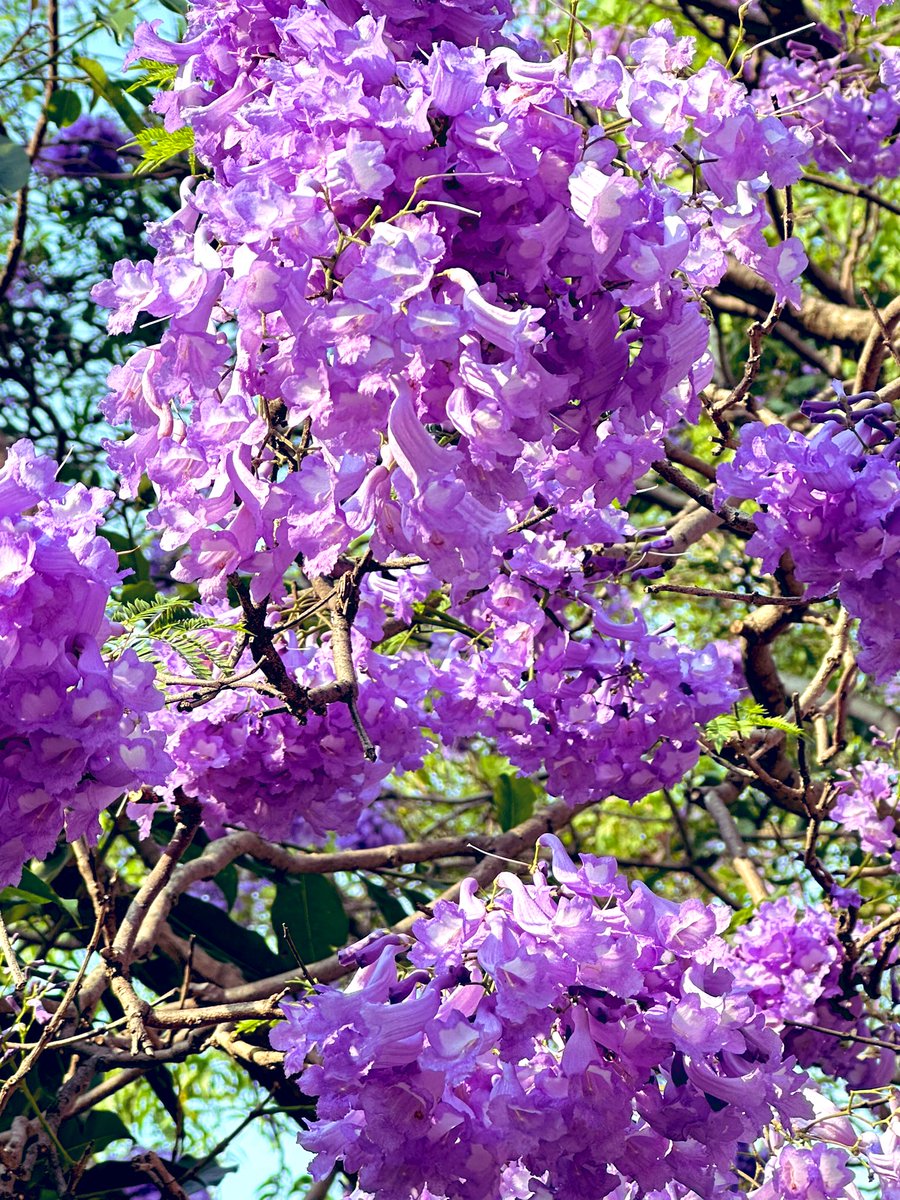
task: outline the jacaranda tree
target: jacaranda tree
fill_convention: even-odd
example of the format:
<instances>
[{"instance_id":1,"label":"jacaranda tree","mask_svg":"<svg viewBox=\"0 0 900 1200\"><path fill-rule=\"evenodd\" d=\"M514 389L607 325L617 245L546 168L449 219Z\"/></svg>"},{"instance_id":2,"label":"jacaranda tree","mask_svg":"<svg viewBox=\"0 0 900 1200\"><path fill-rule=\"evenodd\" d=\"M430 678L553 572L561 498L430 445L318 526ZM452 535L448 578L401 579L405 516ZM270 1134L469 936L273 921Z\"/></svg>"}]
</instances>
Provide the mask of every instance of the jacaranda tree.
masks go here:
<instances>
[{"instance_id":1,"label":"jacaranda tree","mask_svg":"<svg viewBox=\"0 0 900 1200\"><path fill-rule=\"evenodd\" d=\"M56 0L47 0L47 51L24 64L45 86L24 101L32 138L0 140L0 183L13 198L0 299L0 372L8 383L0 490L0 937L6 975L0 1067L0 1195L26 1198L215 1196L235 1134L259 1118L273 1144L300 1136L311 1174L289 1179L261 1163L258 1194L386 1200L859 1200L900 1198L900 826L895 699L900 675L900 46L890 4L684 0L674 7L468 0L192 0L180 40L138 23L120 80L85 56L66 85ZM59 196L80 216L83 241L67 265L48 249L67 221ZM122 2L102 20L121 37L134 13ZM47 338L62 320L72 373ZM131 253L86 290L114 246ZM62 271L82 308L68 314Z\"/></svg>"}]
</instances>

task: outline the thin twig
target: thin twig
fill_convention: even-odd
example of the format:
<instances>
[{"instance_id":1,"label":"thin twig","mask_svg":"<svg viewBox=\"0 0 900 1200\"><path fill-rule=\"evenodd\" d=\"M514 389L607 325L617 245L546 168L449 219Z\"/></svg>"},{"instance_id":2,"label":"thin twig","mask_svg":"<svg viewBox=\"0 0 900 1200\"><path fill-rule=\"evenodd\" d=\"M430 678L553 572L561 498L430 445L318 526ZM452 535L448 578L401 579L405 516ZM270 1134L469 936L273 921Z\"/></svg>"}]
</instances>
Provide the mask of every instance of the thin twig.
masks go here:
<instances>
[{"instance_id":1,"label":"thin twig","mask_svg":"<svg viewBox=\"0 0 900 1200\"><path fill-rule=\"evenodd\" d=\"M48 70L41 109L26 150L29 160L32 164L41 150L48 126L50 106L58 85L59 31L59 10L57 0L48 0L47 16L48 38ZM0 302L5 297L15 277L23 250L28 217L28 201L29 185L27 181L18 193L16 213L5 265L0 280Z\"/></svg>"},{"instance_id":2,"label":"thin twig","mask_svg":"<svg viewBox=\"0 0 900 1200\"><path fill-rule=\"evenodd\" d=\"M0 945L16 992L20 992L25 988L27 980L24 972L16 957L2 914L0 914Z\"/></svg>"},{"instance_id":3,"label":"thin twig","mask_svg":"<svg viewBox=\"0 0 900 1200\"><path fill-rule=\"evenodd\" d=\"M657 460L652 463L652 467L659 475L692 499L702 507L717 516L722 523L745 535L752 535L756 530L753 520L732 506L725 504L719 506L715 504L713 493L702 488L687 477L681 470L664 460Z\"/></svg>"},{"instance_id":4,"label":"thin twig","mask_svg":"<svg viewBox=\"0 0 900 1200\"><path fill-rule=\"evenodd\" d=\"M48 1020L36 1045L23 1060L18 1068L0 1088L0 1113L1 1115L19 1083L25 1078L47 1045L51 1041L66 1017L69 1007L78 991L85 974L89 962L97 947L102 933L105 911L110 900L106 897L101 911L98 915L81 963L75 976L66 991L57 1009Z\"/></svg>"},{"instance_id":5,"label":"thin twig","mask_svg":"<svg viewBox=\"0 0 900 1200\"><path fill-rule=\"evenodd\" d=\"M157 896L163 890L175 867L189 847L200 824L201 810L199 803L182 803L179 807L179 819L172 837L130 904L111 948L111 958L119 969L127 971L141 927Z\"/></svg>"},{"instance_id":6,"label":"thin twig","mask_svg":"<svg viewBox=\"0 0 900 1200\"><path fill-rule=\"evenodd\" d=\"M892 332L888 327L880 311L865 288L861 288L861 294L880 331L886 347L896 365L900 368L900 353L894 344Z\"/></svg>"},{"instance_id":7,"label":"thin twig","mask_svg":"<svg viewBox=\"0 0 900 1200\"><path fill-rule=\"evenodd\" d=\"M880 196L871 189L863 187L854 187L831 179L827 179L806 173L801 177L802 182L816 185L835 192L857 198L861 198L894 214L900 216L900 205Z\"/></svg>"},{"instance_id":8,"label":"thin twig","mask_svg":"<svg viewBox=\"0 0 900 1200\"><path fill-rule=\"evenodd\" d=\"M895 1052L900 1052L900 1043L894 1043L881 1039L850 1033L844 1033L828 1027L808 1022L786 1019L783 1023L788 1026L804 1029L831 1036L844 1041L853 1041L868 1045L889 1049Z\"/></svg>"},{"instance_id":9,"label":"thin twig","mask_svg":"<svg viewBox=\"0 0 900 1200\"><path fill-rule=\"evenodd\" d=\"M760 593L745 593L722 591L690 585L666 584L649 584L645 589L651 593L670 592L699 597L713 598L733 602L741 602L755 606L770 605L790 607L812 603L808 597L773 596Z\"/></svg>"}]
</instances>

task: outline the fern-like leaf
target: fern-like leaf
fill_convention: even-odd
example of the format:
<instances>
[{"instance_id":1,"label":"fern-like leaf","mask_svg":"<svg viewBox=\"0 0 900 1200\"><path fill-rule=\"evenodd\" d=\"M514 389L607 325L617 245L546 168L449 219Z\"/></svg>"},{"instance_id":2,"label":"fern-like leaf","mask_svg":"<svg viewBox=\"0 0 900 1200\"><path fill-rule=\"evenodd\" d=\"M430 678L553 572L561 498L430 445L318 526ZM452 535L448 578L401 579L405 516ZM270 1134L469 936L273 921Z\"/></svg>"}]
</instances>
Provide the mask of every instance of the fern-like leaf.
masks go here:
<instances>
[{"instance_id":1,"label":"fern-like leaf","mask_svg":"<svg viewBox=\"0 0 900 1200\"><path fill-rule=\"evenodd\" d=\"M142 87L156 87L160 90L170 90L174 82L177 72L177 65L164 63L142 57L133 67L142 71L142 75L131 84L126 90L131 93Z\"/></svg>"},{"instance_id":2,"label":"fern-like leaf","mask_svg":"<svg viewBox=\"0 0 900 1200\"><path fill-rule=\"evenodd\" d=\"M171 160L185 153L189 155L192 173L197 168L193 152L194 142L194 134L192 129L186 126L171 132L159 125L149 127L138 132L129 145L136 145L142 150L142 160L135 169L135 173L147 173L158 169Z\"/></svg>"},{"instance_id":3,"label":"fern-like leaf","mask_svg":"<svg viewBox=\"0 0 900 1200\"><path fill-rule=\"evenodd\" d=\"M779 730L789 736L798 737L804 736L803 730L796 724L783 718L770 716L764 706L755 701L746 701L737 705L734 712L715 718L706 725L707 736L716 749L720 750L727 741L733 738L744 738L750 735L754 730L762 728Z\"/></svg>"},{"instance_id":4,"label":"fern-like leaf","mask_svg":"<svg viewBox=\"0 0 900 1200\"><path fill-rule=\"evenodd\" d=\"M138 599L125 604L112 605L108 615L112 621L123 625L127 628L134 628L139 622L165 616L169 619L176 609L186 613L191 611L191 603L179 597L168 596L159 594L150 601Z\"/></svg>"},{"instance_id":5,"label":"fern-like leaf","mask_svg":"<svg viewBox=\"0 0 900 1200\"><path fill-rule=\"evenodd\" d=\"M198 679L210 679L215 670L225 673L230 669L226 654L214 644L208 635L214 630L239 630L239 625L212 622L207 618L194 615L191 603L180 598L160 595L149 601L140 599L112 607L109 613L111 620L125 627L125 632L109 641L105 649L110 656L117 657L130 648L141 658L164 670L171 668L159 656L157 649L159 642L171 646Z\"/></svg>"},{"instance_id":6,"label":"fern-like leaf","mask_svg":"<svg viewBox=\"0 0 900 1200\"><path fill-rule=\"evenodd\" d=\"M154 630L155 640L166 643L183 659L196 678L206 680L213 677L213 667L217 665L215 661L215 650L200 636L183 630L176 624L158 631Z\"/></svg>"}]
</instances>

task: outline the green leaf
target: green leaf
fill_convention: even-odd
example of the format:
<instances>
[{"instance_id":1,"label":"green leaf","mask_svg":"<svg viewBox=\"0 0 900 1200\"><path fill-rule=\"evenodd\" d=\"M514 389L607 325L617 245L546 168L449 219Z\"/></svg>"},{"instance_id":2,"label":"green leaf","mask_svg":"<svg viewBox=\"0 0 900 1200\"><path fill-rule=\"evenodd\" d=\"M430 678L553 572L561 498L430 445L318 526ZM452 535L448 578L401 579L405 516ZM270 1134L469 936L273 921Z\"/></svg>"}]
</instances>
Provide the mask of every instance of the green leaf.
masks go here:
<instances>
[{"instance_id":1,"label":"green leaf","mask_svg":"<svg viewBox=\"0 0 900 1200\"><path fill-rule=\"evenodd\" d=\"M309 875L282 881L277 885L271 915L281 955L285 962L295 965L295 957L284 935L283 926L287 928L302 962L307 964L328 956L345 942L349 929L349 923L339 893L333 883L323 876Z\"/></svg>"},{"instance_id":2,"label":"green leaf","mask_svg":"<svg viewBox=\"0 0 900 1200\"><path fill-rule=\"evenodd\" d=\"M94 59L76 54L74 62L86 75L95 95L102 99L112 107L129 130L136 136L145 129L143 122L126 98L123 88L110 80L103 66Z\"/></svg>"},{"instance_id":3,"label":"green leaf","mask_svg":"<svg viewBox=\"0 0 900 1200\"><path fill-rule=\"evenodd\" d=\"M65 1122L60 1128L60 1140L63 1145L74 1158L80 1158L90 1144L96 1152L104 1149L112 1142L121 1139L135 1140L120 1116L114 1112L100 1109L95 1109L82 1119Z\"/></svg>"},{"instance_id":4,"label":"green leaf","mask_svg":"<svg viewBox=\"0 0 900 1200\"><path fill-rule=\"evenodd\" d=\"M184 1112L180 1096L174 1084L172 1076L165 1066L160 1065L147 1072L145 1078L157 1098L172 1120L177 1130L182 1130L184 1125Z\"/></svg>"},{"instance_id":5,"label":"green leaf","mask_svg":"<svg viewBox=\"0 0 900 1200\"><path fill-rule=\"evenodd\" d=\"M158 666L171 666L161 662L157 653L156 642L164 642L176 651L197 679L211 679L214 667L223 672L229 669L227 655L208 637L214 629L235 630L237 626L217 623L207 617L192 616L192 602L181 597L160 595L144 580L132 586L150 591L146 599L141 595L111 607L108 614L113 623L125 626L126 632L109 639L105 648L109 655L121 655L125 649L133 649L141 658ZM123 587L121 598L125 601L126 591Z\"/></svg>"},{"instance_id":6,"label":"green leaf","mask_svg":"<svg viewBox=\"0 0 900 1200\"><path fill-rule=\"evenodd\" d=\"M508 831L527 819L532 815L540 791L530 779L503 773L499 776L493 791L493 801L497 819L503 831Z\"/></svg>"},{"instance_id":7,"label":"green leaf","mask_svg":"<svg viewBox=\"0 0 900 1200\"><path fill-rule=\"evenodd\" d=\"M123 1162L104 1162L88 1168L81 1178L77 1194L91 1200L100 1200L100 1197L116 1197L126 1194L123 1189L128 1188L141 1189L146 1187L147 1175L131 1162ZM58 1190L54 1195L58 1200Z\"/></svg>"},{"instance_id":8,"label":"green leaf","mask_svg":"<svg viewBox=\"0 0 900 1200\"><path fill-rule=\"evenodd\" d=\"M135 170L139 174L157 170L167 162L185 153L190 155L193 169L193 158L194 136L193 130L187 126L171 132L167 131L162 125L140 129L136 134L132 144L140 147L143 153L143 158Z\"/></svg>"},{"instance_id":9,"label":"green leaf","mask_svg":"<svg viewBox=\"0 0 900 1200\"><path fill-rule=\"evenodd\" d=\"M237 897L239 879L236 867L232 862L214 877L213 882L217 884L224 896L229 910L232 908Z\"/></svg>"},{"instance_id":10,"label":"green leaf","mask_svg":"<svg viewBox=\"0 0 900 1200\"><path fill-rule=\"evenodd\" d=\"M794 723L783 718L770 716L763 705L757 702L745 701L737 705L734 713L722 715L707 723L706 730L709 739L718 751L731 737L742 738L749 736L755 729L762 728L776 729L790 736L799 737L805 736L803 730Z\"/></svg>"},{"instance_id":11,"label":"green leaf","mask_svg":"<svg viewBox=\"0 0 900 1200\"><path fill-rule=\"evenodd\" d=\"M230 1164L224 1165L214 1158L206 1160L190 1155L183 1155L174 1166L176 1168L174 1172L178 1177L190 1173L191 1178L183 1181L182 1186L189 1195L204 1188L215 1187L229 1174L238 1170L237 1164Z\"/></svg>"},{"instance_id":12,"label":"green leaf","mask_svg":"<svg viewBox=\"0 0 900 1200\"><path fill-rule=\"evenodd\" d=\"M243 927L224 912L210 903L191 896L183 895L172 913L172 924L178 934L183 937L195 934L199 944L220 961L231 962L238 966L250 980L257 979L278 973L284 969L284 963L269 947L258 932Z\"/></svg>"},{"instance_id":13,"label":"green leaf","mask_svg":"<svg viewBox=\"0 0 900 1200\"><path fill-rule=\"evenodd\" d=\"M78 920L78 911L77 900L63 898L47 883L27 868L23 868L21 880L18 885L5 888L0 893L0 906L6 907L15 904L27 903L41 905L53 903L71 916L73 920Z\"/></svg>"},{"instance_id":14,"label":"green leaf","mask_svg":"<svg viewBox=\"0 0 900 1200\"><path fill-rule=\"evenodd\" d=\"M119 564L121 568L131 569L133 573L129 578L131 583L147 581L150 577L149 572L149 564L141 549L133 544L133 540L113 530L104 527L98 532L107 540L119 557Z\"/></svg>"},{"instance_id":15,"label":"green leaf","mask_svg":"<svg viewBox=\"0 0 900 1200\"><path fill-rule=\"evenodd\" d=\"M408 914L399 900L382 885L373 881L366 880L365 884L366 890L369 896L375 904L385 921L387 925L392 925L405 918Z\"/></svg>"},{"instance_id":16,"label":"green leaf","mask_svg":"<svg viewBox=\"0 0 900 1200\"><path fill-rule=\"evenodd\" d=\"M749 905L733 912L727 931L729 935L735 932L738 928L750 922L756 914L756 909L753 905Z\"/></svg>"},{"instance_id":17,"label":"green leaf","mask_svg":"<svg viewBox=\"0 0 900 1200\"><path fill-rule=\"evenodd\" d=\"M171 615L172 610L190 611L190 604L180 597L164 595L154 592L150 600L136 599L113 606L108 615L112 621L133 629L140 621ZM103 530L104 534L114 549L119 549L115 540ZM124 547L129 544L126 538L115 535Z\"/></svg>"},{"instance_id":18,"label":"green leaf","mask_svg":"<svg viewBox=\"0 0 900 1200\"><path fill-rule=\"evenodd\" d=\"M48 106L48 118L60 128L73 124L81 114L82 110L81 99L75 91L68 89L61 89L54 92L53 96Z\"/></svg>"},{"instance_id":19,"label":"green leaf","mask_svg":"<svg viewBox=\"0 0 900 1200\"><path fill-rule=\"evenodd\" d=\"M155 585L150 580L139 580L124 583L119 590L119 595L122 602L126 604L141 602L151 602L157 594Z\"/></svg>"},{"instance_id":20,"label":"green leaf","mask_svg":"<svg viewBox=\"0 0 900 1200\"><path fill-rule=\"evenodd\" d=\"M97 10L101 21L113 34L117 42L121 43L132 30L137 16L135 0L113 0L105 11Z\"/></svg>"},{"instance_id":21,"label":"green leaf","mask_svg":"<svg viewBox=\"0 0 900 1200\"><path fill-rule=\"evenodd\" d=\"M30 161L24 147L3 136L0 140L0 192L8 194L14 194L23 188L28 181L31 168Z\"/></svg>"},{"instance_id":22,"label":"green leaf","mask_svg":"<svg viewBox=\"0 0 900 1200\"><path fill-rule=\"evenodd\" d=\"M143 87L156 87L162 90L170 88L174 82L177 72L177 65L157 62L146 58L142 58L132 65L132 69L142 69L142 76L126 88L129 93L134 92Z\"/></svg>"}]
</instances>

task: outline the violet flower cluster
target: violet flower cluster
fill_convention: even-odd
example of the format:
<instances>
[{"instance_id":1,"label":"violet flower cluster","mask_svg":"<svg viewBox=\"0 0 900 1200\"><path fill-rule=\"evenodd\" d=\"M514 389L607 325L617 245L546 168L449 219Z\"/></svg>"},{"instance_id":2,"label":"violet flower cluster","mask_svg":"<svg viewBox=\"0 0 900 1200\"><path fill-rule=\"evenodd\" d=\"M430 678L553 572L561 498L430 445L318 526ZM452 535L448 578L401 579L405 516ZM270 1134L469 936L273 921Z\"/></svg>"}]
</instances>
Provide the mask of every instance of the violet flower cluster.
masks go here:
<instances>
[{"instance_id":1,"label":"violet flower cluster","mask_svg":"<svg viewBox=\"0 0 900 1200\"><path fill-rule=\"evenodd\" d=\"M894 134L900 115L900 81L897 77L896 50L876 44L865 53L845 51L838 36L832 57L820 58L812 48L801 43L788 43L794 53L768 59L761 74L757 96L764 111L776 105L787 125L804 129L812 139L815 165L824 173L845 173L857 183L868 186L880 179L894 179L900 169L900 151Z\"/></svg>"},{"instance_id":2,"label":"violet flower cluster","mask_svg":"<svg viewBox=\"0 0 900 1200\"><path fill-rule=\"evenodd\" d=\"M862 1200L875 1194L882 1200L896 1200L900 1193L900 1096L894 1088L878 1089L866 1097L871 1107L867 1113L858 1094L846 1106L838 1107L819 1090L810 1088L807 1093L816 1113L815 1121L804 1125L797 1143L786 1142L782 1133L774 1132L769 1144L776 1152L768 1156L761 1185L749 1192L750 1200Z\"/></svg>"},{"instance_id":3,"label":"violet flower cluster","mask_svg":"<svg viewBox=\"0 0 900 1200\"><path fill-rule=\"evenodd\" d=\"M39 173L51 178L60 176L86 178L110 174L121 174L127 170L127 160L122 151L131 134L107 118L82 114L71 124L60 129L54 138L44 144L35 162L35 168Z\"/></svg>"},{"instance_id":4,"label":"violet flower cluster","mask_svg":"<svg viewBox=\"0 0 900 1200\"><path fill-rule=\"evenodd\" d=\"M397 822L394 803L377 800L360 813L355 830L337 838L336 843L340 849L363 849L403 843L409 840L405 831Z\"/></svg>"},{"instance_id":5,"label":"violet flower cluster","mask_svg":"<svg viewBox=\"0 0 900 1200\"><path fill-rule=\"evenodd\" d=\"M476 628L491 630L482 643L461 636L449 643L430 724L447 745L460 736L490 735L498 749L526 775L545 770L547 791L575 805L614 794L633 802L661 787L672 786L698 761L698 729L739 698L730 664L714 644L700 653L649 630L641 612L631 612L628 620L611 620L604 610L609 602L598 602L573 571L568 591L560 585L552 603L516 575L502 577L466 609ZM572 636L560 618L572 593L593 616L587 636Z\"/></svg>"},{"instance_id":6,"label":"violet flower cluster","mask_svg":"<svg viewBox=\"0 0 900 1200\"><path fill-rule=\"evenodd\" d=\"M692 656L598 594L603 555L586 575L584 547L620 543L629 526L615 503L628 499L675 424L698 413L698 392L711 378L708 331L696 294L721 280L729 253L763 274L784 302L797 303L805 257L796 237L769 247L765 193L797 180L810 151L810 136L757 109L744 87L713 61L692 70L695 44L662 21L617 57L608 38L571 67L503 28L506 5L409 5L277 3L195 3L186 42L173 47L142 25L133 55L177 64L175 87L156 101L170 129L188 122L209 178L184 184L180 212L150 230L154 261L119 264L94 296L114 309L109 328L127 333L142 312L166 321L160 344L141 349L111 374L107 416L134 431L108 451L130 494L146 472L159 498L152 515L163 551L181 553L174 575L219 598L233 573L249 575L254 600L281 597L287 572L327 573L361 536L381 563L410 555L424 559L392 616L405 620L436 591L448 590L458 638L431 631L430 655L419 652L416 669L430 677L422 720L449 746L474 735L491 739L524 772L548 770L550 791L575 803L619 792L632 800L681 777L697 758L697 726L728 707L736 694L716 649ZM570 119L573 103L621 129L621 140ZM588 633L570 634L564 610L572 600L591 618ZM245 732L248 763L280 729ZM382 617L355 643L362 656L382 638ZM221 701L213 724L239 716L234 701ZM386 759L390 737L371 729Z\"/></svg>"},{"instance_id":7,"label":"violet flower cluster","mask_svg":"<svg viewBox=\"0 0 900 1200\"><path fill-rule=\"evenodd\" d=\"M63 829L69 839L97 835L99 812L127 790L162 783L169 765L161 734L149 728L149 716L163 705L163 695L154 688L154 669L130 651L107 663L100 651L110 629L104 613L111 589L121 579L115 553L96 531L111 497L104 491L56 482L56 463L35 454L30 442L20 441L11 448L0 473L0 814L5 832L0 846L0 888L18 881L22 865L31 857L47 858Z\"/></svg>"},{"instance_id":8,"label":"violet flower cluster","mask_svg":"<svg viewBox=\"0 0 900 1200\"><path fill-rule=\"evenodd\" d=\"M762 904L751 921L737 929L721 961L733 975L736 989L746 993L782 1038L786 1050L804 1067L818 1067L858 1089L881 1088L893 1079L898 1057L890 1050L853 1039L890 1038L890 1031L873 1026L865 1013L862 996L842 987L841 974L845 954L837 936L834 918L824 909L810 907L801 911L789 899L783 898Z\"/></svg>"},{"instance_id":9,"label":"violet flower cluster","mask_svg":"<svg viewBox=\"0 0 900 1200\"><path fill-rule=\"evenodd\" d=\"M900 472L894 459L896 441L872 446L852 428L835 430L829 423L809 439L778 424L764 427L755 423L744 428L735 460L718 468L719 497L755 498L763 508L755 517L757 531L748 543L748 550L760 557L767 572L775 569L783 553L790 551L798 579L807 584L812 595L825 596L834 591L851 616L859 618L859 667L878 681L884 681L900 669L900 610L894 600L900 588Z\"/></svg>"},{"instance_id":10,"label":"violet flower cluster","mask_svg":"<svg viewBox=\"0 0 900 1200\"><path fill-rule=\"evenodd\" d=\"M896 812L898 801L898 773L886 762L864 761L847 778L834 784L837 797L829 813L829 819L835 821L844 830L857 833L862 851L876 856L889 856L894 871L900 871L900 854L896 829Z\"/></svg>"},{"instance_id":11,"label":"violet flower cluster","mask_svg":"<svg viewBox=\"0 0 900 1200\"><path fill-rule=\"evenodd\" d=\"M322 986L304 1002L284 1004L285 1019L271 1037L305 1092L318 1097L316 1118L299 1140L314 1155L313 1177L324 1178L337 1160L358 1176L360 1189L380 1200L428 1194L453 1200L561 1195L590 1200L622 1186L622 1196L654 1193L675 1181L679 1195L725 1195L734 1181L734 1157L776 1113L785 1127L812 1112L800 1093L805 1081L753 1000L721 963L727 912L694 900L675 905L616 875L615 861L584 855L577 867L554 836L546 835L555 883L540 866L529 884L509 873L500 875L489 903L476 896L474 880L464 882L459 904L439 900L432 917L415 924L412 939L382 934L354 950L360 969L346 993ZM397 971L401 953L411 969Z\"/></svg>"},{"instance_id":12,"label":"violet flower cluster","mask_svg":"<svg viewBox=\"0 0 900 1200\"><path fill-rule=\"evenodd\" d=\"M304 723L269 696L254 691L250 685L221 691L198 708L181 711L177 702L183 690L172 687L171 704L153 716L153 727L163 735L174 766L160 795L173 801L177 790L200 800L204 826L215 837L229 824L251 829L273 839L307 845L323 842L330 831L351 836L366 807L377 798L388 771L417 769L427 747L421 731L425 692L431 675L409 656L389 656L377 653L357 635L357 660L360 683L356 704L361 720L378 735L378 756L374 762L365 757L349 711L345 704L330 704L323 712L310 711ZM294 683L310 689L334 676L329 646L295 644L281 655ZM234 629L240 614L219 605L202 609L211 619ZM234 633L207 634L218 652L233 653ZM235 664L238 676L253 675L253 662L248 652ZM184 674L173 651L158 644L156 651Z\"/></svg>"},{"instance_id":13,"label":"violet flower cluster","mask_svg":"<svg viewBox=\"0 0 900 1200\"><path fill-rule=\"evenodd\" d=\"M355 537L371 529L375 554L419 553L459 591L485 583L522 535L506 532L539 504L558 508L552 523L576 551L586 539L585 512L628 497L678 419L697 412L697 391L709 381L708 329L694 296L723 276L728 251L763 273L783 300L800 301L796 279L806 262L798 239L767 246L765 190L799 178L809 138L758 112L741 86L713 62L688 75L694 45L663 23L631 46L634 70L603 50L566 72L564 58L543 61L532 44L441 42L412 58L405 20L348 16L354 7L196 4L189 41L172 48L143 26L134 53L180 64L176 88L158 102L170 126L188 121L214 178L184 189L182 210L152 232L154 262L120 263L94 296L115 309L109 328L128 332L141 310L169 322L160 344L140 351L111 377L110 420L132 423L134 435L110 454L132 490L145 469L158 492L163 549L189 547L175 574L219 595L233 570L253 575L256 596L279 591L284 570L300 553L312 571L327 570ZM622 117L630 167L650 174L642 186L613 163L622 148L597 127L588 133L566 114L570 102ZM318 452L297 460L289 441L307 420ZM694 161L701 181L690 195L680 186Z\"/></svg>"},{"instance_id":14,"label":"violet flower cluster","mask_svg":"<svg viewBox=\"0 0 900 1200\"><path fill-rule=\"evenodd\" d=\"M846 1149L820 1144L810 1148L785 1146L779 1154L770 1177L757 1189L751 1193L752 1200L850 1200L851 1193L845 1189L854 1182L854 1174L848 1167L848 1157Z\"/></svg>"}]
</instances>

